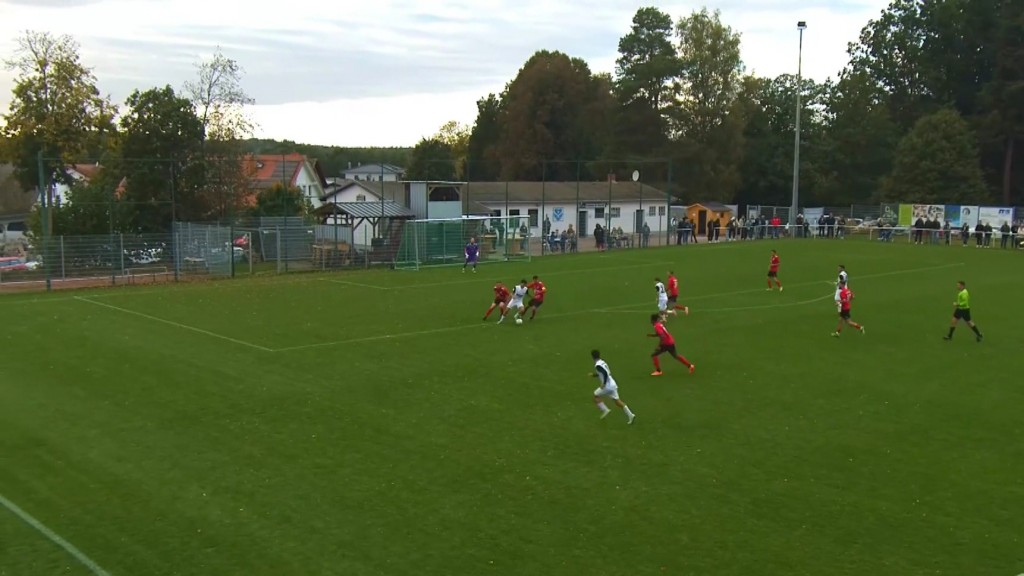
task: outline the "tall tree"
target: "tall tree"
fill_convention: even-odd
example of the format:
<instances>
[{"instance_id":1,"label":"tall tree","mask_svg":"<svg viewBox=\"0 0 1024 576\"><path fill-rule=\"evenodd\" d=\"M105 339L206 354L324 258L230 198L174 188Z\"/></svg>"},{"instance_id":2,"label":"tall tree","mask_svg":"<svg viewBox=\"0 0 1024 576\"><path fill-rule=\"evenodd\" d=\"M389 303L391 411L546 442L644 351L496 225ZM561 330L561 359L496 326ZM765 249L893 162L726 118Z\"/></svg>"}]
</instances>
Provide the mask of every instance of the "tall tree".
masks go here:
<instances>
[{"instance_id":1,"label":"tall tree","mask_svg":"<svg viewBox=\"0 0 1024 576\"><path fill-rule=\"evenodd\" d=\"M682 64L679 95L674 104L673 134L678 144L682 180L687 183L690 196L705 200L732 200L740 184L739 164L741 160L743 117L737 98L741 83L742 62L740 56L740 35L720 21L720 13L703 9L679 20L676 26L679 54Z\"/></svg>"},{"instance_id":2,"label":"tall tree","mask_svg":"<svg viewBox=\"0 0 1024 576\"><path fill-rule=\"evenodd\" d=\"M406 168L406 177L410 180L433 181L451 181L456 179L456 165L455 156L450 144L435 136L430 138L423 138L413 150L409 164Z\"/></svg>"},{"instance_id":3,"label":"tall tree","mask_svg":"<svg viewBox=\"0 0 1024 576\"><path fill-rule=\"evenodd\" d=\"M256 126L245 107L254 104L255 100L247 94L242 85L243 69L236 60L226 57L218 46L211 59L196 62L196 78L185 83L184 91L195 107L196 113L204 129L203 149L206 187L203 192L216 207L220 217L224 217L241 207L242 200L249 192L251 176L249 169L253 164L244 160L244 141L252 136Z\"/></svg>"},{"instance_id":4,"label":"tall tree","mask_svg":"<svg viewBox=\"0 0 1024 576\"><path fill-rule=\"evenodd\" d=\"M919 120L912 129L900 142L896 150L892 172L884 181L882 189L883 200L890 201L937 204L983 204L989 199L979 162L979 155L975 136L969 125L954 109L942 109Z\"/></svg>"},{"instance_id":5,"label":"tall tree","mask_svg":"<svg viewBox=\"0 0 1024 576\"><path fill-rule=\"evenodd\" d=\"M883 178L891 171L893 153L900 137L899 127L891 120L885 91L872 80L867 72L848 69L828 91L826 104L827 126L827 142L830 152L827 159L827 168L832 172L822 191L821 203L835 205L867 203L876 197Z\"/></svg>"},{"instance_id":6,"label":"tall tree","mask_svg":"<svg viewBox=\"0 0 1024 576\"><path fill-rule=\"evenodd\" d=\"M497 148L501 138L501 120L503 109L502 98L492 93L477 101L477 117L471 131L467 146L466 179L471 181L475 180L486 181L498 179L500 171L500 162L497 155Z\"/></svg>"},{"instance_id":7,"label":"tall tree","mask_svg":"<svg viewBox=\"0 0 1024 576\"><path fill-rule=\"evenodd\" d=\"M137 207L133 224L135 230L148 232L167 231L174 214L178 220L200 221L213 217L216 207L201 193L203 181L202 148L204 133L202 122L198 117L190 99L177 95L171 86L144 91L134 91L126 101L127 112L121 119L121 150L126 180L125 199Z\"/></svg>"},{"instance_id":8,"label":"tall tree","mask_svg":"<svg viewBox=\"0 0 1024 576\"><path fill-rule=\"evenodd\" d=\"M663 149L667 141L667 125L666 108L672 103L676 88L675 81L681 71L681 63L673 43L673 23L669 15L654 7L642 7L635 12L629 32L619 40L615 72L615 94L619 102L614 119L613 153L619 156L650 156Z\"/></svg>"},{"instance_id":9,"label":"tall tree","mask_svg":"<svg viewBox=\"0 0 1024 576\"><path fill-rule=\"evenodd\" d=\"M454 166L454 172L453 177L459 179L465 178L467 161L471 132L470 128L455 121L448 121L439 129L434 138L447 145L450 151L451 160Z\"/></svg>"},{"instance_id":10,"label":"tall tree","mask_svg":"<svg viewBox=\"0 0 1024 576\"><path fill-rule=\"evenodd\" d=\"M1011 205L1015 202L1014 185L1014 159L1024 157L1024 147L1019 144L1024 135L1024 3L1004 1L999 12L1000 23L993 43L996 47L993 78L982 90L982 101L985 108L981 124L983 134L995 140L1001 152L1001 197L1003 205Z\"/></svg>"},{"instance_id":11,"label":"tall tree","mask_svg":"<svg viewBox=\"0 0 1024 576\"><path fill-rule=\"evenodd\" d=\"M9 110L3 117L4 125L0 129L3 145L2 155L16 166L19 181L26 188L35 188L40 184L37 159L40 152L44 158L44 177L48 182L57 181L71 183L64 167L81 159L86 153L96 150L98 143L113 126L114 105L100 95L93 72L81 62L78 45L70 35L55 36L45 32L28 31L18 38L13 57L4 61L5 67L17 74Z\"/></svg>"},{"instance_id":12,"label":"tall tree","mask_svg":"<svg viewBox=\"0 0 1024 576\"><path fill-rule=\"evenodd\" d=\"M607 78L594 77L585 61L557 52L539 51L530 58L509 85L502 101L501 138L496 148L501 164L501 177L510 180L575 180L580 166L579 160L597 158L608 143L597 139L608 133L609 106L613 106Z\"/></svg>"}]
</instances>

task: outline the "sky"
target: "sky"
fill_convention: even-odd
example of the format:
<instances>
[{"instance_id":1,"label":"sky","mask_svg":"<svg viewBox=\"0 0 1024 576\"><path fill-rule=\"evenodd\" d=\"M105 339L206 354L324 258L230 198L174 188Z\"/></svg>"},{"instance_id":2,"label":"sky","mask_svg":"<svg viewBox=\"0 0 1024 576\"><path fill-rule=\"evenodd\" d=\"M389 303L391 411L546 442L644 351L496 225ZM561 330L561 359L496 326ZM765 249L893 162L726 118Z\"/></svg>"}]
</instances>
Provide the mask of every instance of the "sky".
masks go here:
<instances>
[{"instance_id":1,"label":"sky","mask_svg":"<svg viewBox=\"0 0 1024 576\"><path fill-rule=\"evenodd\" d=\"M478 98L501 91L533 53L540 49L557 50L586 60L594 72L613 72L619 38L628 33L634 12L642 6L654 5L677 19L703 7L720 10L722 21L740 33L745 70L765 76L796 72L799 41L796 21L805 20L802 73L820 82L837 74L847 62L846 45L856 40L862 27L884 9L889 0L728 0L649 2L618 0L334 0L0 0L0 56L11 57L17 36L27 29L72 35L80 45L83 62L94 70L100 90L119 104L134 90L169 85L178 89L195 75L195 63L220 49L244 68L243 86L256 102L251 111L260 137L336 146L412 146L451 119L472 126ZM7 111L14 80L12 72L0 68L0 110Z\"/></svg>"}]
</instances>

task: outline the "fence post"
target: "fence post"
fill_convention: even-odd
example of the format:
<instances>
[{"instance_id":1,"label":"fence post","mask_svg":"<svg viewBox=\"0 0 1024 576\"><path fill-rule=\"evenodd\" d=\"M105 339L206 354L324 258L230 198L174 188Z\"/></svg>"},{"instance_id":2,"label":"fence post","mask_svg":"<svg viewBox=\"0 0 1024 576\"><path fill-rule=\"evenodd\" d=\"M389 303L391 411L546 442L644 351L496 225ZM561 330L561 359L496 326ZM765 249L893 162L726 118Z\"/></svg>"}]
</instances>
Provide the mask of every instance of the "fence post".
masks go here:
<instances>
[{"instance_id":1,"label":"fence post","mask_svg":"<svg viewBox=\"0 0 1024 576\"><path fill-rule=\"evenodd\" d=\"M180 234L180 227L176 222L172 222L172 235L171 240L174 262L173 269L174 267L174 281L179 282L179 274L181 259L180 246L180 242L179 238Z\"/></svg>"},{"instance_id":2,"label":"fence post","mask_svg":"<svg viewBox=\"0 0 1024 576\"><path fill-rule=\"evenodd\" d=\"M125 274L124 257L124 242L123 233L119 233L120 244L120 248L119 252L120 256L120 272L123 277Z\"/></svg>"},{"instance_id":3,"label":"fence post","mask_svg":"<svg viewBox=\"0 0 1024 576\"><path fill-rule=\"evenodd\" d=\"M60 247L61 271L61 280L66 279L65 261L64 254L64 237L63 235L59 237L60 239Z\"/></svg>"}]
</instances>

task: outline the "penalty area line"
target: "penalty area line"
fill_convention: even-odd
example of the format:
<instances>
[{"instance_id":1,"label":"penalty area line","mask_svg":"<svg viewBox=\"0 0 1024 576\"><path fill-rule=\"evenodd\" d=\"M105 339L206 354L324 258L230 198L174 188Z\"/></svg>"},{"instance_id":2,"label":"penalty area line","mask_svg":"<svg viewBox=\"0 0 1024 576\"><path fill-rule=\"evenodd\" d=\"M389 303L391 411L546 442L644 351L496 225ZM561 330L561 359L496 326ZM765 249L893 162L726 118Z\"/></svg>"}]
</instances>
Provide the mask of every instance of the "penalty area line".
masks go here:
<instances>
[{"instance_id":1,"label":"penalty area line","mask_svg":"<svg viewBox=\"0 0 1024 576\"><path fill-rule=\"evenodd\" d=\"M9 511L52 542L61 548L97 576L112 576L108 572L77 548L34 517L0 494L0 504Z\"/></svg>"},{"instance_id":2,"label":"penalty area line","mask_svg":"<svg viewBox=\"0 0 1024 576\"><path fill-rule=\"evenodd\" d=\"M273 352L273 349L230 337L206 330L165 319L113 305L97 301L84 297L75 297L76 300L88 303L105 308L136 316L153 321L169 325L177 328L194 332L208 336L265 352Z\"/></svg>"}]
</instances>

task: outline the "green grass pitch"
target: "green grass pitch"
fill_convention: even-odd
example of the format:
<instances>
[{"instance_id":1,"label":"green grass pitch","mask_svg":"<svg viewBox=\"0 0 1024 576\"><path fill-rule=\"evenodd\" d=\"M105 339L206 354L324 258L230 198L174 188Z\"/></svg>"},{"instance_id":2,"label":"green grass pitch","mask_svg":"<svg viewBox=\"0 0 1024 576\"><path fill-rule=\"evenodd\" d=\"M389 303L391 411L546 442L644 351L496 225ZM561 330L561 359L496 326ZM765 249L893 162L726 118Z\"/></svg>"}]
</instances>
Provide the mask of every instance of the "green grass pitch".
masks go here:
<instances>
[{"instance_id":1,"label":"green grass pitch","mask_svg":"<svg viewBox=\"0 0 1024 576\"><path fill-rule=\"evenodd\" d=\"M186 285L0 297L0 495L113 576L146 575L797 575L904 576L926 574L1011 576L1024 572L1024 339L1021 322L1022 252L879 244L851 240L762 242L548 257L529 263L487 264L475 276L453 268L406 272L297 275ZM0 576L87 575L94 571L7 507L0 507ZM690 316L669 320L681 352L698 365L695 375L665 358L665 376L652 378L649 314L655 310L654 279L675 269ZM536 321L520 326L480 322L496 279L511 283L535 274L545 280L550 294ZM617 408L603 421L593 404L590 349L600 348L637 419L631 427ZM837 264L846 264L855 296L853 316L868 329L834 338L833 280ZM968 281L974 317L987 338L979 345L965 326L944 342L959 278ZM779 249L784 292L767 292L764 279L771 247Z\"/></svg>"}]
</instances>

